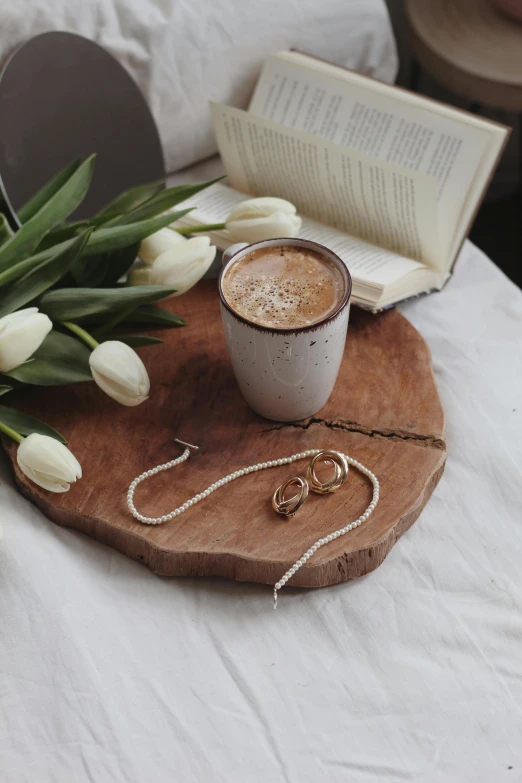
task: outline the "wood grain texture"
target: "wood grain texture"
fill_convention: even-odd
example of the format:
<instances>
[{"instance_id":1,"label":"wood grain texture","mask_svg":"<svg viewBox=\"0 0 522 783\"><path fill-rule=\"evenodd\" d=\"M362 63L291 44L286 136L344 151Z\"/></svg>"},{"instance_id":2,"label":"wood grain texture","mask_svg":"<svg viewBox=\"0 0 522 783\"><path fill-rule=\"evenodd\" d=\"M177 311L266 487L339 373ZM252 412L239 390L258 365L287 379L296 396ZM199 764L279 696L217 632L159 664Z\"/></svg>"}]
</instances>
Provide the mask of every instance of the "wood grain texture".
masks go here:
<instances>
[{"instance_id":1,"label":"wood grain texture","mask_svg":"<svg viewBox=\"0 0 522 783\"><path fill-rule=\"evenodd\" d=\"M16 467L14 444L4 444L13 465L19 490L56 523L84 533L148 565L158 575L213 576L273 584L313 542L359 516L371 498L371 486L352 468L346 483L337 493L325 496L311 495L295 519L286 520L272 512L271 493L292 472L305 472L306 462L270 469L235 480L172 521L158 526L146 526L132 520L124 500L130 481L141 472L180 454L175 437L200 445L202 451L178 467L147 480L136 490L135 505L150 517L165 514L224 475L245 466L312 448L328 447L343 450L371 468L381 481L381 500L373 516L359 528L321 548L289 583L314 588L358 577L378 567L396 541L417 518L441 476L445 462L444 417L432 373L428 347L413 326L396 310L373 316L353 309L343 363L333 395L316 417L296 424L272 423L253 413L242 399L228 360L214 281L206 281L168 306L188 321L187 328L153 333L166 339L165 345L140 350L151 377L151 398L137 408L122 408L90 383L60 388L32 388L17 392L17 407L60 429L83 466L83 478L64 495L54 495L30 483Z\"/></svg>"}]
</instances>

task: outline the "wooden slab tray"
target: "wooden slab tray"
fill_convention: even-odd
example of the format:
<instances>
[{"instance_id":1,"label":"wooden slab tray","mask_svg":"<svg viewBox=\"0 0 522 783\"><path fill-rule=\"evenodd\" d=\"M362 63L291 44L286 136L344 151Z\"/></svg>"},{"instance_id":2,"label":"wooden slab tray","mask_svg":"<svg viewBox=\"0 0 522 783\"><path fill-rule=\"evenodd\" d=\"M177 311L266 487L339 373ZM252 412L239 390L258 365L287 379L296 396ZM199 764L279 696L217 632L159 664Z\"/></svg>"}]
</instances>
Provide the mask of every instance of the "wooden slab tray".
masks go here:
<instances>
[{"instance_id":1,"label":"wooden slab tray","mask_svg":"<svg viewBox=\"0 0 522 783\"><path fill-rule=\"evenodd\" d=\"M127 510L125 498L129 482L143 471L180 454L175 436L200 446L201 452L178 467L147 480L136 490L136 506L149 516L162 516L227 473L257 462L286 456L310 448L328 447L345 451L373 470L381 482L381 500L372 518L359 528L321 548L289 583L310 588L333 584L363 575L380 565L396 541L416 520L441 476L445 462L444 417L431 370L429 350L421 336L399 312L394 310L375 316L352 309L344 360L334 392L326 406L312 419L294 424L273 423L254 414L242 399L227 356L214 281L205 281L183 297L169 301L170 308L188 321L185 328L153 333L166 339L166 344L139 350L151 376L151 398L137 408L123 408L90 383L58 388L33 388L17 392L16 407L41 418L62 432L82 465L84 477L65 494L52 494L34 485L16 468L14 444L6 444L20 491L57 524L78 530L144 563L157 574L173 576L218 576L232 579L273 584L314 541L360 516L370 499L370 484L353 468L345 485L335 495L312 495L294 519L286 520L272 512L270 501L274 489L296 469L304 473L306 461L263 471L234 481L165 525L146 526L134 521Z\"/></svg>"}]
</instances>

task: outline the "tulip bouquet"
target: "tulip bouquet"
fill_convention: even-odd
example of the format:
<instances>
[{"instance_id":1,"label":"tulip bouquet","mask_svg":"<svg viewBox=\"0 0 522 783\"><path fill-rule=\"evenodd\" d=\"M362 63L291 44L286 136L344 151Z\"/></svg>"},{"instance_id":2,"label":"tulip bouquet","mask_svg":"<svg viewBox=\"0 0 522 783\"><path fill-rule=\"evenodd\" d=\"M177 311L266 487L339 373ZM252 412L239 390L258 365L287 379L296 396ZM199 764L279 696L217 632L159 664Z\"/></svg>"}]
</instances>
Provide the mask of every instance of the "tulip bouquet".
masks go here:
<instances>
[{"instance_id":1,"label":"tulip bouquet","mask_svg":"<svg viewBox=\"0 0 522 783\"><path fill-rule=\"evenodd\" d=\"M183 326L183 320L154 303L188 288L207 270L200 264L195 268L194 257L179 265L178 276L167 283L154 281L138 288L127 287L120 282L134 263L142 241L153 234L160 237L163 229L189 210L173 211L174 207L213 182L162 189L162 183L143 184L121 194L89 221L66 222L86 195L93 174L94 156L71 163L18 211L19 227L14 232L4 215L0 215L0 394L12 396L21 385L48 386L94 381L102 391L124 406L136 406L148 398L150 385L146 368L133 347L161 343L157 338L125 332L128 325L158 324L164 328ZM81 476L81 467L60 434L47 425L7 405L0 405L0 432L18 442L17 459L19 468L32 480L49 491L64 492ZM202 236L196 240L206 245L205 260L207 269L214 255ZM169 236L179 236L169 228ZM183 236L178 241L189 243Z\"/></svg>"},{"instance_id":2,"label":"tulip bouquet","mask_svg":"<svg viewBox=\"0 0 522 783\"><path fill-rule=\"evenodd\" d=\"M0 395L15 393L21 385L48 386L94 381L101 390L123 406L136 406L148 398L150 387L147 369L133 348L163 342L155 337L125 333L128 325L156 324L165 328L185 325L181 318L154 304L166 298L183 294L203 276L213 262L217 250L201 232L225 228L234 242L296 235L301 222L292 205L282 199L261 198L248 200L236 206L226 223L208 226L180 227L175 223L191 209L173 209L217 180L162 189L161 183L142 184L121 194L90 220L66 222L86 195L93 174L94 156L71 163L18 211L20 226L15 232L0 213ZM65 445L66 440L53 428L8 406L0 404L0 433L18 442L17 461L22 472L38 485L52 492L65 492L81 475L81 465ZM142 266L134 267L138 255Z\"/></svg>"}]
</instances>

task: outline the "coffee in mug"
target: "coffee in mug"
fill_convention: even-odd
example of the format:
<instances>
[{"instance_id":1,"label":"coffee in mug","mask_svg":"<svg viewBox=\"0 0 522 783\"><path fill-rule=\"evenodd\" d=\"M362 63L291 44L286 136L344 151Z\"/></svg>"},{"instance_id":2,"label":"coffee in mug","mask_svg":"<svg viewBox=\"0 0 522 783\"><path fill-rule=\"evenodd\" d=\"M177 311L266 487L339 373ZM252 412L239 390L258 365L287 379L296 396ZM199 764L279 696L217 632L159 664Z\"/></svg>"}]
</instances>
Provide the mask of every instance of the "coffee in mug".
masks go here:
<instances>
[{"instance_id":1,"label":"coffee in mug","mask_svg":"<svg viewBox=\"0 0 522 783\"><path fill-rule=\"evenodd\" d=\"M351 277L343 261L327 248L308 240L289 238L267 240L250 245L234 246L224 253L224 265L219 282L222 315L227 343L234 371L243 396L253 410L267 418L279 421L292 421L307 418L322 408L332 392L343 355L348 323Z\"/></svg>"},{"instance_id":2,"label":"coffee in mug","mask_svg":"<svg viewBox=\"0 0 522 783\"><path fill-rule=\"evenodd\" d=\"M278 329L293 329L309 326L325 319L338 308L345 294L345 280L338 268L323 254L309 248L287 245L256 248L242 256L230 266L223 278L223 293L230 306L242 317L263 326Z\"/></svg>"}]
</instances>

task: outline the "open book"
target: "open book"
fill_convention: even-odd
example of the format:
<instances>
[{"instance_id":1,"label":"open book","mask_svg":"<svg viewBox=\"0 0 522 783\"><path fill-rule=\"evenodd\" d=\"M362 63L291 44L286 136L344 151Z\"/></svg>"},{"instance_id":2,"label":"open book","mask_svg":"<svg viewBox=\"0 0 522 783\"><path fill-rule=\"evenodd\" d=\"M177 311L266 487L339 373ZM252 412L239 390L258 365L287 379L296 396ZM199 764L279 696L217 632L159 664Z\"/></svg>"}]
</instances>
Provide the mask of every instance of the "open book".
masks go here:
<instances>
[{"instance_id":1,"label":"open book","mask_svg":"<svg viewBox=\"0 0 522 783\"><path fill-rule=\"evenodd\" d=\"M223 105L211 104L217 142L230 186L217 184L188 200L184 206L197 207L181 221L187 226L224 222L236 202L254 196L277 196L293 202L304 221L299 236L327 245L344 260L353 278L353 301L371 309L380 309L412 296L444 286L507 140L509 128L295 51L272 54L265 64L247 112ZM211 233L213 242L223 250L230 244L225 230Z\"/></svg>"}]
</instances>

